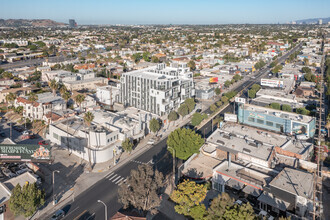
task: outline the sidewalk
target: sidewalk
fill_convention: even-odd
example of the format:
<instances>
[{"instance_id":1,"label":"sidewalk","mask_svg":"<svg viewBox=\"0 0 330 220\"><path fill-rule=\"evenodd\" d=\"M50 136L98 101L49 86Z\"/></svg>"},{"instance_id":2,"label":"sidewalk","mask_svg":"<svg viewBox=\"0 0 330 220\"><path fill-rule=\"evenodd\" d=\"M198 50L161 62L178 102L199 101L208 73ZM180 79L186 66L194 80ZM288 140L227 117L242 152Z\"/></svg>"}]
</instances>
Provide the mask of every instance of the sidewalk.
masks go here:
<instances>
[{"instance_id":1,"label":"sidewalk","mask_svg":"<svg viewBox=\"0 0 330 220\"><path fill-rule=\"evenodd\" d=\"M152 138L156 140L155 144L165 138L174 130L189 122L195 110L183 119L182 117L175 122L174 126L161 129L158 133L158 138L153 133L147 134L134 149L131 153L125 152L118 156L117 157L117 164L113 166L113 160L98 164L95 164L91 171L89 168L88 162L84 161L72 154L70 155L68 150L58 147L54 147L53 152L56 156L52 165L45 164L40 166L41 170L45 177L44 188L46 191L46 203L43 208L36 213L31 219L44 219L44 217L61 208L70 201L74 201L74 198L103 178L107 173L112 172L124 165L130 160L132 160L140 155L154 146L146 143ZM55 194L58 199L58 203L54 206L53 204L52 189L52 172L56 170L60 171L60 173L55 173Z\"/></svg>"}]
</instances>

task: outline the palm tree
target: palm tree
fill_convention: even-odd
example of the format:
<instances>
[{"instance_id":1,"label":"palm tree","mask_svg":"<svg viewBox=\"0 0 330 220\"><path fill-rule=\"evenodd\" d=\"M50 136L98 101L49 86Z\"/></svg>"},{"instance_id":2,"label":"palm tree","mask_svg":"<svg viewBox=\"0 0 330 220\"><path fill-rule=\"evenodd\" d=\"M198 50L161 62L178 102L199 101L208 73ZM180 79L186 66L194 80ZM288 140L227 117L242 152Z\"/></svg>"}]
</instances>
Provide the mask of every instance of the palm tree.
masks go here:
<instances>
[{"instance_id":1,"label":"palm tree","mask_svg":"<svg viewBox=\"0 0 330 220\"><path fill-rule=\"evenodd\" d=\"M74 98L76 103L79 105L80 110L81 112L81 105L83 101L84 103L85 97L85 96L81 94L79 94Z\"/></svg>"},{"instance_id":2,"label":"palm tree","mask_svg":"<svg viewBox=\"0 0 330 220\"><path fill-rule=\"evenodd\" d=\"M12 106L13 104L13 103L16 98L16 94L12 93L8 93L10 94L7 94L5 98L7 102L7 105L9 102Z\"/></svg>"},{"instance_id":3,"label":"palm tree","mask_svg":"<svg viewBox=\"0 0 330 220\"><path fill-rule=\"evenodd\" d=\"M66 104L66 107L67 109L68 101L71 97L71 94L67 91L62 94L62 98L64 99ZM68 135L68 120L66 120L67 133L67 145L68 149L70 149ZM67 114L65 114L66 119L67 119ZM61 88L63 88L62 86Z\"/></svg>"},{"instance_id":4,"label":"palm tree","mask_svg":"<svg viewBox=\"0 0 330 220\"><path fill-rule=\"evenodd\" d=\"M56 90L57 90L59 86L55 79L52 80L48 82L49 86L50 87L52 91L54 96L56 95Z\"/></svg>"},{"instance_id":5,"label":"palm tree","mask_svg":"<svg viewBox=\"0 0 330 220\"><path fill-rule=\"evenodd\" d=\"M38 96L34 93L31 93L28 99L29 101L34 102L38 100Z\"/></svg>"},{"instance_id":6,"label":"palm tree","mask_svg":"<svg viewBox=\"0 0 330 220\"><path fill-rule=\"evenodd\" d=\"M63 97L63 94L67 92L68 91L65 85L63 84L61 84L60 89L60 93Z\"/></svg>"},{"instance_id":7,"label":"palm tree","mask_svg":"<svg viewBox=\"0 0 330 220\"><path fill-rule=\"evenodd\" d=\"M90 133L89 135L91 123L93 121L94 117L94 116L89 110L86 114L85 112L84 119L85 124L88 126L88 153L89 161L90 169L92 168L91 164L91 160L90 145Z\"/></svg>"}]
</instances>

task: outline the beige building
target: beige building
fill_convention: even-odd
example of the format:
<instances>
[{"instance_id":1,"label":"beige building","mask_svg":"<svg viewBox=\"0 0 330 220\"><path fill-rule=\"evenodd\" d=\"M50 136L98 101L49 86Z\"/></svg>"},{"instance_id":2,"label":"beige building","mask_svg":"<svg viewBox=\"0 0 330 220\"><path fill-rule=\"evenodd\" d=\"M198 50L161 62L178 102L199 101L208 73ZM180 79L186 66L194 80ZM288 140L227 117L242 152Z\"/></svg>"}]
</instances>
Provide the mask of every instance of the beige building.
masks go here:
<instances>
[{"instance_id":1,"label":"beige building","mask_svg":"<svg viewBox=\"0 0 330 220\"><path fill-rule=\"evenodd\" d=\"M63 82L67 89L72 90L70 91L77 90L87 89L92 90L96 90L96 88L102 86L107 85L108 80L106 79L108 78L99 77L95 77L97 78L92 78L90 79L73 81L67 82Z\"/></svg>"}]
</instances>

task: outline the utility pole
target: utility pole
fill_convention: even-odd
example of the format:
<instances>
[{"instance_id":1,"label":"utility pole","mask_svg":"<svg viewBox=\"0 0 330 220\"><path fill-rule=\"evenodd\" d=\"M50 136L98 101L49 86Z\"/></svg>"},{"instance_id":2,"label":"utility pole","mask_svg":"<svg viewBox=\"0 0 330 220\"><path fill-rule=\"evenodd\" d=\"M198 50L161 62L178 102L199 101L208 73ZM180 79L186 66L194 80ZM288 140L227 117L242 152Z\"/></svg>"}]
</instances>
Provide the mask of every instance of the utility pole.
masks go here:
<instances>
[{"instance_id":1,"label":"utility pole","mask_svg":"<svg viewBox=\"0 0 330 220\"><path fill-rule=\"evenodd\" d=\"M12 122L10 120L10 139L12 142Z\"/></svg>"}]
</instances>

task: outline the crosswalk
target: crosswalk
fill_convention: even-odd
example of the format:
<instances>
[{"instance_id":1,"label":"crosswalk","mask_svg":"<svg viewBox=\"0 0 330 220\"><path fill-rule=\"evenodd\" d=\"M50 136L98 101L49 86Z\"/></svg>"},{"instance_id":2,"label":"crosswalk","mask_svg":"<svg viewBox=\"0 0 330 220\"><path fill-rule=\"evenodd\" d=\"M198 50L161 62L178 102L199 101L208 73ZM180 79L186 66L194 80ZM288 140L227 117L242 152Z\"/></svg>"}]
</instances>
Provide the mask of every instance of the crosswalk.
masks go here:
<instances>
[{"instance_id":1,"label":"crosswalk","mask_svg":"<svg viewBox=\"0 0 330 220\"><path fill-rule=\"evenodd\" d=\"M123 183L126 182L127 178L125 178L113 172L111 173L109 173L106 177L105 175L105 179L109 180L110 181L119 186Z\"/></svg>"}]
</instances>

